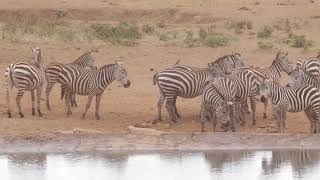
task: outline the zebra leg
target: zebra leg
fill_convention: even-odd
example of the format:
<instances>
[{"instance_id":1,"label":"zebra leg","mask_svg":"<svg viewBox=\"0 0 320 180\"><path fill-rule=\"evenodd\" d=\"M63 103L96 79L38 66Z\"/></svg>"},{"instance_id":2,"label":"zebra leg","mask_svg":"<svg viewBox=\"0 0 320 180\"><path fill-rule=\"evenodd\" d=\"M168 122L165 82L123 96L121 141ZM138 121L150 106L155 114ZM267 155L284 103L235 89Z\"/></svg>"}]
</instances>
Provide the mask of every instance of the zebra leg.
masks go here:
<instances>
[{"instance_id":1,"label":"zebra leg","mask_svg":"<svg viewBox=\"0 0 320 180\"><path fill-rule=\"evenodd\" d=\"M174 108L175 113L178 119L179 118L180 120L181 117L177 110L176 104L177 96L175 96L173 100Z\"/></svg>"},{"instance_id":2,"label":"zebra leg","mask_svg":"<svg viewBox=\"0 0 320 180\"><path fill-rule=\"evenodd\" d=\"M97 120L100 120L100 116L99 112L101 97L102 97L102 93L98 94L96 96L96 111L95 115Z\"/></svg>"},{"instance_id":3,"label":"zebra leg","mask_svg":"<svg viewBox=\"0 0 320 180\"><path fill-rule=\"evenodd\" d=\"M75 94L72 95L72 99L74 106L74 107L78 107L77 102L76 104Z\"/></svg>"},{"instance_id":4,"label":"zebra leg","mask_svg":"<svg viewBox=\"0 0 320 180\"><path fill-rule=\"evenodd\" d=\"M165 97L163 94L163 93L160 92L160 95L159 100L157 104L158 112L158 119L153 121L152 123L155 124L159 121L162 121L161 110L164 102L166 98Z\"/></svg>"},{"instance_id":5,"label":"zebra leg","mask_svg":"<svg viewBox=\"0 0 320 180\"><path fill-rule=\"evenodd\" d=\"M48 110L51 111L50 103L49 100L49 96L55 82L52 82L48 81L46 89L46 105Z\"/></svg>"},{"instance_id":6,"label":"zebra leg","mask_svg":"<svg viewBox=\"0 0 320 180\"><path fill-rule=\"evenodd\" d=\"M32 115L35 116L35 99L34 90L29 91L31 92L32 108Z\"/></svg>"},{"instance_id":7,"label":"zebra leg","mask_svg":"<svg viewBox=\"0 0 320 180\"><path fill-rule=\"evenodd\" d=\"M248 103L250 102L246 101L245 106L245 108L246 114L250 114L249 107Z\"/></svg>"},{"instance_id":8,"label":"zebra leg","mask_svg":"<svg viewBox=\"0 0 320 180\"><path fill-rule=\"evenodd\" d=\"M41 106L40 105L42 90L43 86L41 83L37 89L37 109L39 117L42 117L42 114L40 108Z\"/></svg>"},{"instance_id":9,"label":"zebra leg","mask_svg":"<svg viewBox=\"0 0 320 180\"><path fill-rule=\"evenodd\" d=\"M7 108L8 108L7 110L8 118L12 118L11 110L10 101L10 91L12 90L12 86L9 82L9 79L7 79L7 83L6 94Z\"/></svg>"},{"instance_id":10,"label":"zebra leg","mask_svg":"<svg viewBox=\"0 0 320 180\"><path fill-rule=\"evenodd\" d=\"M201 132L205 132L205 124L208 120L208 113L206 109L203 104L201 105L200 114L201 129Z\"/></svg>"},{"instance_id":11,"label":"zebra leg","mask_svg":"<svg viewBox=\"0 0 320 180\"><path fill-rule=\"evenodd\" d=\"M93 95L89 95L85 109L84 113L82 115L81 119L84 119L88 110L90 107L93 97Z\"/></svg>"},{"instance_id":12,"label":"zebra leg","mask_svg":"<svg viewBox=\"0 0 320 180\"><path fill-rule=\"evenodd\" d=\"M255 98L256 97L252 96L251 95L250 100L252 112L252 125L256 125L256 107Z\"/></svg>"},{"instance_id":13,"label":"zebra leg","mask_svg":"<svg viewBox=\"0 0 320 180\"><path fill-rule=\"evenodd\" d=\"M266 119L267 118L267 114L266 111L267 113L268 100L269 99L265 99L264 104L264 109L263 118Z\"/></svg>"},{"instance_id":14,"label":"zebra leg","mask_svg":"<svg viewBox=\"0 0 320 180\"><path fill-rule=\"evenodd\" d=\"M22 113L21 106L21 99L24 93L24 89L18 89L17 95L16 98L16 102L18 110L18 112L20 116L20 118L24 118L24 114Z\"/></svg>"},{"instance_id":15,"label":"zebra leg","mask_svg":"<svg viewBox=\"0 0 320 180\"><path fill-rule=\"evenodd\" d=\"M71 101L70 103L71 99L71 91L69 87L67 87L63 90L65 91L64 95L65 93L65 102L67 110L67 116L68 118L71 114L72 116L71 105Z\"/></svg>"},{"instance_id":16,"label":"zebra leg","mask_svg":"<svg viewBox=\"0 0 320 180\"><path fill-rule=\"evenodd\" d=\"M174 106L172 98L168 99L170 98L167 98L166 103L166 107L170 117L172 123L177 123L177 119L176 115L174 111Z\"/></svg>"},{"instance_id":17,"label":"zebra leg","mask_svg":"<svg viewBox=\"0 0 320 180\"><path fill-rule=\"evenodd\" d=\"M312 109L309 107L304 110L307 117L308 117L310 124L310 133L314 134L314 132L315 134L317 130L316 119L313 113L314 113Z\"/></svg>"},{"instance_id":18,"label":"zebra leg","mask_svg":"<svg viewBox=\"0 0 320 180\"><path fill-rule=\"evenodd\" d=\"M211 112L209 112L210 119L212 120L212 131L215 132L216 130L217 121L215 112L213 111Z\"/></svg>"}]
</instances>

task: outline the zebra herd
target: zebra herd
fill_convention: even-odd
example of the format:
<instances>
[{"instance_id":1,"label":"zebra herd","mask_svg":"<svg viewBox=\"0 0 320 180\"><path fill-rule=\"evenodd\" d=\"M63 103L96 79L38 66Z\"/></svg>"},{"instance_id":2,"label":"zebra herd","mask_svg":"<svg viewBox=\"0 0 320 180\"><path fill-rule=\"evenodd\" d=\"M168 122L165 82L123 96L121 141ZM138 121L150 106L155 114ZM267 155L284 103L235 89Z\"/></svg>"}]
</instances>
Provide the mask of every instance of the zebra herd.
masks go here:
<instances>
[{"instance_id":1,"label":"zebra herd","mask_svg":"<svg viewBox=\"0 0 320 180\"><path fill-rule=\"evenodd\" d=\"M245 125L245 115L252 113L252 125L256 125L256 106L257 96L260 96L260 100L264 105L263 118L267 117L266 111L269 98L271 101L273 113L278 123L279 131L283 132L286 125L286 112L297 112L304 111L310 122L310 133L320 133L320 57L312 58L301 58L295 68L288 58L288 53L279 51L269 68L262 69L250 67L246 64L244 58L238 53L234 53L220 57L216 61L208 63L208 67L198 68L177 64L153 74L153 84L158 86L160 94L158 105L158 118L152 122L157 123L162 120L161 112L164 101L172 124L176 123L180 117L176 105L177 97L192 98L202 95L202 102L200 110L201 131L205 131L205 123L212 119L213 131L219 121L225 131L236 131L235 124ZM95 115L96 119L100 119L99 109L102 95L109 84L116 80L126 88L130 86L130 82L127 72L122 63L117 59L114 64L103 65L99 68L95 66L95 61L90 50L69 64L56 63L47 64L43 58L39 47L32 48L33 57L30 63L22 62L11 64L5 70L7 104L8 108L7 113L10 119L12 115L10 105L10 94L13 87L17 89L16 101L19 117L24 118L20 103L25 91L31 91L32 109L32 115L36 115L35 102L35 89L37 94L37 113L42 116L40 101L43 87L46 83L46 101L47 109L51 110L49 95L55 83L61 84L61 98L64 98L68 116L72 114L71 106L77 106L75 94L89 96L81 118L85 118L94 96L96 97L96 110ZM289 75L288 85L283 86L279 83L283 72ZM250 101L251 113L248 109L248 101Z\"/></svg>"},{"instance_id":2,"label":"zebra herd","mask_svg":"<svg viewBox=\"0 0 320 180\"><path fill-rule=\"evenodd\" d=\"M51 110L49 98L50 93L55 83L61 83L61 97L65 97L65 102L67 109L67 114L68 116L72 114L71 109L71 105L77 105L75 99L75 94L84 95L89 96L87 102L82 118L85 118L87 112L91 104L93 97L96 96L96 111L95 115L97 119L100 119L99 109L101 97L107 86L115 80L118 81L126 88L130 86L130 81L128 78L127 71L123 66L121 61L116 60L114 64L108 64L98 68L94 66L94 59L92 55L92 51L86 52L73 62L68 64L54 63L46 64L41 54L42 53L39 47L32 48L33 57L30 63L20 62L15 63L8 66L5 71L5 77L7 86L6 91L7 103L8 109L7 113L9 118L12 117L10 105L10 92L14 86L18 91L16 101L19 115L22 119L24 116L21 109L20 101L25 91L31 91L32 107L32 115L35 115L34 101L35 101L34 91L37 90L37 111L40 117L42 116L40 102L42 91L44 84L47 84L46 91L46 102L48 110Z\"/></svg>"},{"instance_id":3,"label":"zebra herd","mask_svg":"<svg viewBox=\"0 0 320 180\"><path fill-rule=\"evenodd\" d=\"M202 95L202 102L200 112L201 131L205 131L205 123L212 119L213 127L213 132L218 121L221 122L224 131L230 130L235 131L235 123L237 122L242 126L245 122L245 114L249 113L247 102L250 102L252 114L252 125L256 125L256 100L258 95L264 106L263 118L267 117L266 111L269 98L272 103L273 115L277 119L279 131L283 133L285 126L286 112L299 112L304 111L310 122L310 133L320 133L320 113L320 57L312 58L301 58L298 62L296 68L288 59L288 53L278 51L275 58L270 66L264 69L255 68L247 66L239 53L234 53L224 56L213 62L208 63L208 67L204 68L196 68L178 65L166 69L156 73L153 78L153 82L158 85L160 96L158 104L158 119L153 122L156 123L162 120L161 115L161 109L162 105L166 100L166 108L170 116L172 123L175 123L180 116L177 110L176 101L178 96L185 98L191 98ZM289 74L289 80L286 86L280 85L280 79L283 73Z\"/></svg>"}]
</instances>

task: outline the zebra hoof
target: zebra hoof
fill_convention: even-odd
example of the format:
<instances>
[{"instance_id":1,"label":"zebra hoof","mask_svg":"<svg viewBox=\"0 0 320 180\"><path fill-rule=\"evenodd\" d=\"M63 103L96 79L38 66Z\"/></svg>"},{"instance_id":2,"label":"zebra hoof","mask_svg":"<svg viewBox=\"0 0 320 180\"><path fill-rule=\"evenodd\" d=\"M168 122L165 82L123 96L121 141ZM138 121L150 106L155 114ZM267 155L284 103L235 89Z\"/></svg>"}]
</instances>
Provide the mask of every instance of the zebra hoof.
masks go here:
<instances>
[{"instance_id":1,"label":"zebra hoof","mask_svg":"<svg viewBox=\"0 0 320 180\"><path fill-rule=\"evenodd\" d=\"M153 120L152 123L153 125L158 123L158 121L163 121L159 119L160 120Z\"/></svg>"},{"instance_id":2,"label":"zebra hoof","mask_svg":"<svg viewBox=\"0 0 320 180\"><path fill-rule=\"evenodd\" d=\"M263 119L266 119L267 117L267 116L264 112Z\"/></svg>"},{"instance_id":3,"label":"zebra hoof","mask_svg":"<svg viewBox=\"0 0 320 180\"><path fill-rule=\"evenodd\" d=\"M85 119L85 115L86 116L84 113L81 117L81 119Z\"/></svg>"},{"instance_id":4,"label":"zebra hoof","mask_svg":"<svg viewBox=\"0 0 320 180\"><path fill-rule=\"evenodd\" d=\"M96 116L96 120L100 120L100 115L98 114L94 115Z\"/></svg>"},{"instance_id":5,"label":"zebra hoof","mask_svg":"<svg viewBox=\"0 0 320 180\"><path fill-rule=\"evenodd\" d=\"M8 118L12 118L12 116L11 112L8 112Z\"/></svg>"},{"instance_id":6,"label":"zebra hoof","mask_svg":"<svg viewBox=\"0 0 320 180\"><path fill-rule=\"evenodd\" d=\"M72 115L72 112L70 111L68 112L67 113L67 117L71 117L69 116Z\"/></svg>"},{"instance_id":7,"label":"zebra hoof","mask_svg":"<svg viewBox=\"0 0 320 180\"><path fill-rule=\"evenodd\" d=\"M21 112L19 112L20 118L24 118L24 114Z\"/></svg>"},{"instance_id":8,"label":"zebra hoof","mask_svg":"<svg viewBox=\"0 0 320 180\"><path fill-rule=\"evenodd\" d=\"M181 115L180 114L176 114L177 118L180 119L181 117Z\"/></svg>"},{"instance_id":9,"label":"zebra hoof","mask_svg":"<svg viewBox=\"0 0 320 180\"><path fill-rule=\"evenodd\" d=\"M43 115L39 109L38 112L39 117L42 117Z\"/></svg>"},{"instance_id":10,"label":"zebra hoof","mask_svg":"<svg viewBox=\"0 0 320 180\"><path fill-rule=\"evenodd\" d=\"M35 116L36 115L35 110L36 109L32 108L32 115Z\"/></svg>"}]
</instances>

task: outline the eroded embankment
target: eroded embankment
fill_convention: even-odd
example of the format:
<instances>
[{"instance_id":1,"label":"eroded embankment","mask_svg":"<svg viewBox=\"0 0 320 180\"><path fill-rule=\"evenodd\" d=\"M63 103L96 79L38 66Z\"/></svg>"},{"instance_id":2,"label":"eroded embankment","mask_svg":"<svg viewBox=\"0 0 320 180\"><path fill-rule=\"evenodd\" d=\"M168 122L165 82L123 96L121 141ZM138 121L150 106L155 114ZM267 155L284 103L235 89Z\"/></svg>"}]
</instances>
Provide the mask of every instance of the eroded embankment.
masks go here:
<instances>
[{"instance_id":1,"label":"eroded embankment","mask_svg":"<svg viewBox=\"0 0 320 180\"><path fill-rule=\"evenodd\" d=\"M126 151L144 151L179 150L194 151L217 150L245 150L249 149L253 150L266 149L320 149L320 135L302 134L268 134L246 133L166 133L154 134L132 133L110 133L108 134L57 134L48 136L38 137L33 136L27 137L4 137L0 139L0 153L34 152L46 152L50 153L57 152L86 151L117 151L121 150Z\"/></svg>"}]
</instances>

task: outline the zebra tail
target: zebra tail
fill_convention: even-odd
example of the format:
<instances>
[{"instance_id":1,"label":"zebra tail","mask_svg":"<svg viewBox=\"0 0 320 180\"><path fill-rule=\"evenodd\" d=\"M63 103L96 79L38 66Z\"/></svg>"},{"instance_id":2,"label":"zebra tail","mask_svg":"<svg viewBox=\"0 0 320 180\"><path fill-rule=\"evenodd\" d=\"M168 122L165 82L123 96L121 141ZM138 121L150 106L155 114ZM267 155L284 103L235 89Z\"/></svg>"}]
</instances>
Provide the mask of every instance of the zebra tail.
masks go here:
<instances>
[{"instance_id":1,"label":"zebra tail","mask_svg":"<svg viewBox=\"0 0 320 180\"><path fill-rule=\"evenodd\" d=\"M61 83L61 101L63 99L65 95L64 87Z\"/></svg>"},{"instance_id":2,"label":"zebra tail","mask_svg":"<svg viewBox=\"0 0 320 180\"><path fill-rule=\"evenodd\" d=\"M13 69L12 71L12 64L11 64L6 68L5 73L4 75L6 80L8 90L11 90L13 87L14 83L12 73Z\"/></svg>"},{"instance_id":3,"label":"zebra tail","mask_svg":"<svg viewBox=\"0 0 320 180\"><path fill-rule=\"evenodd\" d=\"M158 72L154 74L153 77L153 85L156 85L157 81Z\"/></svg>"}]
</instances>

